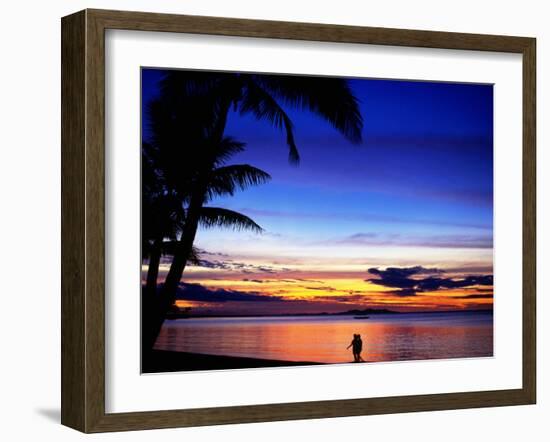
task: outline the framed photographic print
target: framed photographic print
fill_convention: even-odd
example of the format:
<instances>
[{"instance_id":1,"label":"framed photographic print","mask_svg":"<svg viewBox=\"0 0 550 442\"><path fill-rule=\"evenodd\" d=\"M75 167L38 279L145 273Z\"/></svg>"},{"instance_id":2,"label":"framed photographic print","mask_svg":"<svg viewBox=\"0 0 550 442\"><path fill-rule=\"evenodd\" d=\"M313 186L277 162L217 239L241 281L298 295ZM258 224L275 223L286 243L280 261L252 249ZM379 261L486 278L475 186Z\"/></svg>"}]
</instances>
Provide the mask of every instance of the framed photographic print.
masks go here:
<instances>
[{"instance_id":1,"label":"framed photographic print","mask_svg":"<svg viewBox=\"0 0 550 442\"><path fill-rule=\"evenodd\" d=\"M85 10L62 19L62 423L85 432L97 432L530 404L536 399L535 300L535 40L531 38L94 10Z\"/></svg>"}]
</instances>

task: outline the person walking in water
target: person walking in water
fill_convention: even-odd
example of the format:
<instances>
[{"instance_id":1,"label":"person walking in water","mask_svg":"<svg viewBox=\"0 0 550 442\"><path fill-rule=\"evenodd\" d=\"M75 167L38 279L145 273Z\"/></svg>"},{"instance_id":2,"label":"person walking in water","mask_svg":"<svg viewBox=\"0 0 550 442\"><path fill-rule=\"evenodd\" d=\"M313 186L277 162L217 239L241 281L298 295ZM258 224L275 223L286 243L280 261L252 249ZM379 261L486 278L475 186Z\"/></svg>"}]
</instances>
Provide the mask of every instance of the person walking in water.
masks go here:
<instances>
[{"instance_id":1,"label":"person walking in water","mask_svg":"<svg viewBox=\"0 0 550 442\"><path fill-rule=\"evenodd\" d=\"M353 334L353 339L347 349L352 348L352 352L354 357L354 362L364 362L364 361L361 355L362 349L362 344L363 346L362 340L360 334Z\"/></svg>"}]
</instances>

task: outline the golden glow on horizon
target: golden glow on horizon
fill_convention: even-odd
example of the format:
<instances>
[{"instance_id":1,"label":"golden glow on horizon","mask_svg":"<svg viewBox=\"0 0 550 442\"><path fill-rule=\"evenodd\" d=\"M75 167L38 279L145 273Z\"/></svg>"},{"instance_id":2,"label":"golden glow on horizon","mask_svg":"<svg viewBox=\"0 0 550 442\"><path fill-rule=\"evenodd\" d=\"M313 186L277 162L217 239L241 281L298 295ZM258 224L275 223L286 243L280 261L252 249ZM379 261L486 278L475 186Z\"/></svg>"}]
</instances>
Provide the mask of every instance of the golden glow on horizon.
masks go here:
<instances>
[{"instance_id":1,"label":"golden glow on horizon","mask_svg":"<svg viewBox=\"0 0 550 442\"><path fill-rule=\"evenodd\" d=\"M461 309L492 305L493 300L488 294L479 295L478 290L489 288L476 286L458 289L447 289L420 293L416 296L396 296L394 288L383 287L361 279L317 279L313 282L287 279L283 281L273 278L262 282L230 280L188 280L187 282L200 284L212 290L220 289L235 291L260 293L266 296L276 296L289 301L303 301L319 305L319 310L322 310L322 303L340 303L343 307L348 304L353 305L364 305L365 308L374 306L392 308L401 307L423 309ZM478 293L479 298L469 298L467 297Z\"/></svg>"},{"instance_id":2,"label":"golden glow on horizon","mask_svg":"<svg viewBox=\"0 0 550 442\"><path fill-rule=\"evenodd\" d=\"M278 298L282 301L295 301L289 309L300 306L301 311L317 312L364 308L385 308L397 310L443 310L489 308L493 306L492 286L476 286L452 289L443 289L418 293L414 296L399 296L397 288L382 286L368 280L375 277L367 273L368 263L342 262L332 265L316 263L295 262L291 265L286 263L275 263L263 260L233 259L234 262L245 262L247 266L256 266L252 271L243 272L241 269L213 268L189 266L185 271L183 280L187 283L199 284L210 290L222 290L239 292ZM236 307L237 301L218 302L178 301L177 306L205 309L218 310L228 306ZM459 278L472 272L460 271L460 267L447 264L446 278ZM490 262L476 262L471 263L471 267L491 267ZM276 309L272 301L268 307L265 303L256 300L253 304L265 304L261 307L265 310ZM141 267L144 280L148 268L146 264ZM160 283L167 269L165 264L161 269ZM435 263L428 267L445 267ZM252 309L252 302L240 302L246 304ZM263 271L258 268L268 269Z\"/></svg>"}]
</instances>

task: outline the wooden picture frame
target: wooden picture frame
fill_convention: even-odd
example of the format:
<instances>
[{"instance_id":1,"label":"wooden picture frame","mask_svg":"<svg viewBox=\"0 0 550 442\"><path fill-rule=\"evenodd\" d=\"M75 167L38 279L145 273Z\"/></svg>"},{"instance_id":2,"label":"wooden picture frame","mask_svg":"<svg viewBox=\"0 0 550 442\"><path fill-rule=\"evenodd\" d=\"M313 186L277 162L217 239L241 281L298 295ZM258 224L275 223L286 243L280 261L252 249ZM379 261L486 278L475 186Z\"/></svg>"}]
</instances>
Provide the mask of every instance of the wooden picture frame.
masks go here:
<instances>
[{"instance_id":1,"label":"wooden picture frame","mask_svg":"<svg viewBox=\"0 0 550 442\"><path fill-rule=\"evenodd\" d=\"M317 418L528 404L536 403L536 253L535 64L536 42L533 38L314 24L98 10L85 10L62 18L62 409L61 416L62 424L84 432L99 432ZM109 414L105 412L105 185L105 29L154 31L281 39L517 53L522 55L523 71L523 384L519 389L324 401Z\"/></svg>"}]
</instances>

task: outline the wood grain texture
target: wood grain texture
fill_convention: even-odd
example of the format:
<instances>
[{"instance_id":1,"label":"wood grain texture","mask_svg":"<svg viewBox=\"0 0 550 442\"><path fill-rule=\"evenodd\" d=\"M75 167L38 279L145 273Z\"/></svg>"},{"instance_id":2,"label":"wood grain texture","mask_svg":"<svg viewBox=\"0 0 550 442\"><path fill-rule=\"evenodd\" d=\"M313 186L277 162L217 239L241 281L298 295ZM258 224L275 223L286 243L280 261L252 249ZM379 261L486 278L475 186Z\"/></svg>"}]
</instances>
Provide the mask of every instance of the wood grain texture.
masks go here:
<instances>
[{"instance_id":1,"label":"wood grain texture","mask_svg":"<svg viewBox=\"0 0 550 442\"><path fill-rule=\"evenodd\" d=\"M87 109L86 118L86 267L86 342L87 348L86 357L86 432L90 431L98 425L105 413L105 69L104 28L101 22L90 17L90 12L86 11L86 98Z\"/></svg>"},{"instance_id":2,"label":"wood grain texture","mask_svg":"<svg viewBox=\"0 0 550 442\"><path fill-rule=\"evenodd\" d=\"M520 53L531 39L522 37L472 34L369 27L259 20L149 13L121 11L87 10L94 18L101 21L106 29L116 29L220 35L314 41L402 46L485 51L514 52Z\"/></svg>"},{"instance_id":3,"label":"wood grain texture","mask_svg":"<svg viewBox=\"0 0 550 442\"><path fill-rule=\"evenodd\" d=\"M297 23L233 19L115 11L87 10L64 18L62 24L62 339L62 423L84 432L115 431L345 416L528 404L534 403L536 396L536 291L535 122L535 40L531 38ZM105 414L105 105L105 60L104 35L106 29L116 29L222 35L316 41L522 53L523 57L523 361L523 385L522 389L313 402L111 414Z\"/></svg>"},{"instance_id":4,"label":"wood grain texture","mask_svg":"<svg viewBox=\"0 0 550 442\"><path fill-rule=\"evenodd\" d=\"M62 353L61 369L62 379L62 396L61 419L63 424L82 430L85 425L85 357L86 353L85 338L85 266L86 254L84 242L85 230L85 195L84 191L85 161L85 64L83 47L85 39L85 12L80 12L64 19L62 26L62 123L61 137L62 143L61 185L62 199L61 204L62 262L61 268L62 290L61 316L62 320L61 345Z\"/></svg>"},{"instance_id":5,"label":"wood grain texture","mask_svg":"<svg viewBox=\"0 0 550 442\"><path fill-rule=\"evenodd\" d=\"M457 393L344 400L305 402L247 406L226 407L129 413L107 414L91 432L141 430L155 428L165 428L199 426L304 419L332 418L337 417L443 410L518 405L529 403L522 389L465 393Z\"/></svg>"},{"instance_id":6,"label":"wood grain texture","mask_svg":"<svg viewBox=\"0 0 550 442\"><path fill-rule=\"evenodd\" d=\"M533 38L524 49L523 54L523 388L530 399L531 404L536 402L536 42Z\"/></svg>"}]
</instances>

